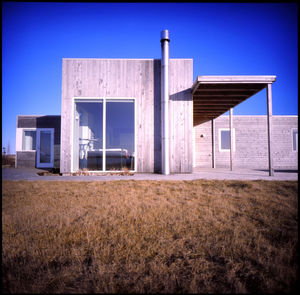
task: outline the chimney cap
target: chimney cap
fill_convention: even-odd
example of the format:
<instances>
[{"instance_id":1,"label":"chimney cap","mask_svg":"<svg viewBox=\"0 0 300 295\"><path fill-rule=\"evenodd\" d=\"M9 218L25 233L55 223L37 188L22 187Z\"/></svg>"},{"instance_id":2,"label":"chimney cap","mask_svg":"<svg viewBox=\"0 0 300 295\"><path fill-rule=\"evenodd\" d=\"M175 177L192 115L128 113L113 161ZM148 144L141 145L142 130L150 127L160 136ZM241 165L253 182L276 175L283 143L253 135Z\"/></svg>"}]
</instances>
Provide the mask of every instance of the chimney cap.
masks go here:
<instances>
[{"instance_id":1,"label":"chimney cap","mask_svg":"<svg viewBox=\"0 0 300 295\"><path fill-rule=\"evenodd\" d=\"M170 41L169 36L169 31L168 30L164 30L162 31L161 32L161 41L168 40L166 41Z\"/></svg>"}]
</instances>

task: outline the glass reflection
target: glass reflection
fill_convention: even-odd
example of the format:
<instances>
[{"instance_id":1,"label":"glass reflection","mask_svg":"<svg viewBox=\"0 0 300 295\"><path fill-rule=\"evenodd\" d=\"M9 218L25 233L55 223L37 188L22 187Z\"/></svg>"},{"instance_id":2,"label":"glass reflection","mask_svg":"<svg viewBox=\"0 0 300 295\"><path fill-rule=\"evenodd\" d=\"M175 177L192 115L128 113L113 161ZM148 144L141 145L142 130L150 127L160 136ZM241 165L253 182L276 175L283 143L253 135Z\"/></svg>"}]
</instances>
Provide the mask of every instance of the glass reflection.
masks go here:
<instances>
[{"instance_id":1,"label":"glass reflection","mask_svg":"<svg viewBox=\"0 0 300 295\"><path fill-rule=\"evenodd\" d=\"M41 131L40 134L40 163L50 163L51 161L51 132L49 131Z\"/></svg>"},{"instance_id":2,"label":"glass reflection","mask_svg":"<svg viewBox=\"0 0 300 295\"><path fill-rule=\"evenodd\" d=\"M103 110L103 106L102 102L76 102L76 109L75 120L77 120L77 131L75 127L74 135L78 137L78 150L79 166L79 170L102 170L103 153L102 149L103 139L102 132L103 134L103 120L102 116Z\"/></svg>"},{"instance_id":3,"label":"glass reflection","mask_svg":"<svg viewBox=\"0 0 300 295\"><path fill-rule=\"evenodd\" d=\"M119 171L126 169L130 170L134 170L134 149L135 145L134 138L134 100L115 100L117 99L95 100L89 99L87 100L79 99L75 101L73 128L73 171L83 170L96 171L110 171L114 170ZM106 113L105 130L103 130L104 103L106 103ZM105 135L106 143L103 152L103 137ZM106 164L103 168L104 156L106 160Z\"/></svg>"},{"instance_id":4,"label":"glass reflection","mask_svg":"<svg viewBox=\"0 0 300 295\"><path fill-rule=\"evenodd\" d=\"M131 100L118 100L116 101L112 100L108 100L106 104L106 170L121 170L125 168L130 170L134 170L134 102Z\"/></svg>"}]
</instances>

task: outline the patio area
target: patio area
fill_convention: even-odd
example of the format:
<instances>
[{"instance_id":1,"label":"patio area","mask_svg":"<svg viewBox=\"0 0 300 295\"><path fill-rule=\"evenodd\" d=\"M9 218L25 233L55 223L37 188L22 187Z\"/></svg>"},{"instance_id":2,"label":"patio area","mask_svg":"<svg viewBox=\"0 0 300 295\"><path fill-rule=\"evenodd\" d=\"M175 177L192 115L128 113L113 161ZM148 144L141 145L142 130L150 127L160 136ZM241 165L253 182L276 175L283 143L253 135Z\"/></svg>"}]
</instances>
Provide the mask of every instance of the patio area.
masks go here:
<instances>
[{"instance_id":1,"label":"patio area","mask_svg":"<svg viewBox=\"0 0 300 295\"><path fill-rule=\"evenodd\" d=\"M230 172L228 168L195 168L193 173L185 174L174 174L166 175L150 173L136 173L133 175L126 175L110 174L96 175L62 176L58 174L49 174L45 173L45 175L41 176L37 173L43 174L46 170L31 168L24 168L2 167L2 180L12 180L17 181L21 180L36 181L43 181L47 180L51 181L103 181L126 180L156 180L160 181L169 180L171 181L182 180L213 179L226 180L293 180L298 180L298 170L276 170L275 168L274 176L269 176L269 170L249 169L236 169Z\"/></svg>"}]
</instances>

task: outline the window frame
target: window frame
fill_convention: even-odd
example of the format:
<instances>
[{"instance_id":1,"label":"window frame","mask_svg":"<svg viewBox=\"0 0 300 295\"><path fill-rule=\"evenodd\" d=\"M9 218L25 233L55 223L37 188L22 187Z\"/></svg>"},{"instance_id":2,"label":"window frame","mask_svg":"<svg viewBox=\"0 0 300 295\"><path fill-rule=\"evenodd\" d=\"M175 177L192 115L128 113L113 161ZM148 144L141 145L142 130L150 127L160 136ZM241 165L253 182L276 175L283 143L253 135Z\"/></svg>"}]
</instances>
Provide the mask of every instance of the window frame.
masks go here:
<instances>
[{"instance_id":1,"label":"window frame","mask_svg":"<svg viewBox=\"0 0 300 295\"><path fill-rule=\"evenodd\" d=\"M21 150L23 152L36 152L37 148L37 128L22 128L22 133ZM27 149L29 150L24 149L25 132L27 131L34 131L35 133L35 149Z\"/></svg>"},{"instance_id":2,"label":"window frame","mask_svg":"<svg viewBox=\"0 0 300 295\"><path fill-rule=\"evenodd\" d=\"M230 128L219 128L218 131L218 140L219 152L230 152L230 148L228 149L222 149L221 140L222 139L221 135L222 131L226 131L230 132ZM232 128L233 144L233 150L235 153L235 128Z\"/></svg>"},{"instance_id":3,"label":"window frame","mask_svg":"<svg viewBox=\"0 0 300 295\"><path fill-rule=\"evenodd\" d=\"M292 145L292 151L294 152L298 152L298 128L293 128L291 129ZM295 140L296 149L294 149L294 131L297 131L296 140L295 138L296 142Z\"/></svg>"},{"instance_id":4,"label":"window frame","mask_svg":"<svg viewBox=\"0 0 300 295\"><path fill-rule=\"evenodd\" d=\"M136 172L137 168L137 126L136 128L137 122L137 116L136 97L72 97L71 118L71 141L70 139L71 145L71 173L75 173L79 171L74 171L73 165L74 147L73 141L74 131L74 117L75 103L79 101L84 101L94 103L92 102L102 101L103 105L103 135L102 133L103 139L103 155L105 155L103 158L103 167L106 167L106 105L107 101L118 101L131 100L134 104L134 170L130 170L130 172ZM123 170L109 170L103 169L101 170L91 170L88 172L95 173L119 173Z\"/></svg>"},{"instance_id":5,"label":"window frame","mask_svg":"<svg viewBox=\"0 0 300 295\"><path fill-rule=\"evenodd\" d=\"M55 132L54 128L37 128L36 135L36 164L37 168L52 168L54 165L54 136ZM44 132L42 131L50 132L50 140L51 148L50 146L51 151L50 158L50 162L46 163L41 163L40 160L40 144L41 132Z\"/></svg>"}]
</instances>

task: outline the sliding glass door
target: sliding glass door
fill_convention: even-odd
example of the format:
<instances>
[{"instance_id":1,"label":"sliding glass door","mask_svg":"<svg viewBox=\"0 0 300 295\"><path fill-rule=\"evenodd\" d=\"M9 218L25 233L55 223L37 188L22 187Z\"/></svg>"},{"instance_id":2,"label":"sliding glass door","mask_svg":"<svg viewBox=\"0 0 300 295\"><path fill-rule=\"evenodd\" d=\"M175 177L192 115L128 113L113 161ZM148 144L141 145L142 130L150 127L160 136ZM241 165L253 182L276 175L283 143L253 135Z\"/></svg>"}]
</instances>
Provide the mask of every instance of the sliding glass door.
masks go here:
<instances>
[{"instance_id":1,"label":"sliding glass door","mask_svg":"<svg viewBox=\"0 0 300 295\"><path fill-rule=\"evenodd\" d=\"M73 135L73 152L72 161L73 171L120 171L124 169L134 170L135 144L135 124L134 99L104 99L74 99L74 106Z\"/></svg>"},{"instance_id":2,"label":"sliding glass door","mask_svg":"<svg viewBox=\"0 0 300 295\"><path fill-rule=\"evenodd\" d=\"M73 171L83 170L93 170L98 171L103 169L102 165L103 161L103 101L99 100L76 100L75 104L74 113L73 152Z\"/></svg>"},{"instance_id":3,"label":"sliding glass door","mask_svg":"<svg viewBox=\"0 0 300 295\"><path fill-rule=\"evenodd\" d=\"M134 170L134 103L129 100L107 100L106 105L106 170L121 170L125 168L130 170Z\"/></svg>"}]
</instances>

